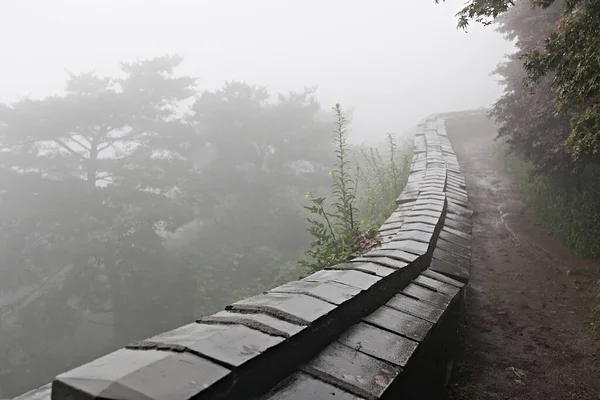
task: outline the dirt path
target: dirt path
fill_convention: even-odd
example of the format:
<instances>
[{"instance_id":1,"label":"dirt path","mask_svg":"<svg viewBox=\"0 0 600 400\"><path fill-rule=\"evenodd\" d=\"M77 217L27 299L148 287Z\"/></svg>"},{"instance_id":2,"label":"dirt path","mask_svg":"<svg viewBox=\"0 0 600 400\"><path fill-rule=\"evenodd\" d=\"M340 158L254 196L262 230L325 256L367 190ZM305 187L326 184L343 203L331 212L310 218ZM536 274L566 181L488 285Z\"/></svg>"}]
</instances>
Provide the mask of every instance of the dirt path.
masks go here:
<instances>
[{"instance_id":1,"label":"dirt path","mask_svg":"<svg viewBox=\"0 0 600 400\"><path fill-rule=\"evenodd\" d=\"M506 399L515 400L571 400L600 399L600 332L594 332L591 327L591 309L599 303L600 264L582 260L544 233L535 219L523 204L501 162L495 154L493 126L485 129L472 123L456 121L448 124L448 131L466 179L473 215L473 236L472 275L468 296L465 338L465 353L450 389L449 400L468 400Z\"/></svg>"}]
</instances>

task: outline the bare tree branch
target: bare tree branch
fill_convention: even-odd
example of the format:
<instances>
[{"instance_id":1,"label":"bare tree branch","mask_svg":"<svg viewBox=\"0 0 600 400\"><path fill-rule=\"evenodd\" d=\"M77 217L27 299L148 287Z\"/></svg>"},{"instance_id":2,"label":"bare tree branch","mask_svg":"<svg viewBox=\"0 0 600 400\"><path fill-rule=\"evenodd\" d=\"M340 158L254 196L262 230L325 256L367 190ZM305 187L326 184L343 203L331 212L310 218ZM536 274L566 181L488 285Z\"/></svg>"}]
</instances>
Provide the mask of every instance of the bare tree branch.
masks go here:
<instances>
[{"instance_id":1,"label":"bare tree branch","mask_svg":"<svg viewBox=\"0 0 600 400\"><path fill-rule=\"evenodd\" d=\"M65 144L62 140L58 139L54 139L54 143L55 142L72 154L77 156L83 160L86 160L86 158Z\"/></svg>"},{"instance_id":2,"label":"bare tree branch","mask_svg":"<svg viewBox=\"0 0 600 400\"><path fill-rule=\"evenodd\" d=\"M91 148L85 145L76 139L75 138L73 135L70 135L70 139L81 147L89 152L91 149Z\"/></svg>"}]
</instances>

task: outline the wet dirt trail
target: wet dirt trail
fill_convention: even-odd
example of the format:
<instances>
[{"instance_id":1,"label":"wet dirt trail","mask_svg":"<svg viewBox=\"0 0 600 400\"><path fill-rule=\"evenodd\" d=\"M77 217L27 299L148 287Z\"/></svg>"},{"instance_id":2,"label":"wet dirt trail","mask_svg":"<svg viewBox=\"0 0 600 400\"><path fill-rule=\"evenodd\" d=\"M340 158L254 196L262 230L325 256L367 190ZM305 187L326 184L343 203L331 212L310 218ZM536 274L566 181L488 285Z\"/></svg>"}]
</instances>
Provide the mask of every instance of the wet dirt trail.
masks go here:
<instances>
[{"instance_id":1,"label":"wet dirt trail","mask_svg":"<svg viewBox=\"0 0 600 400\"><path fill-rule=\"evenodd\" d=\"M448 121L447 129L465 177L473 215L472 274L467 296L467 311L465 323L465 350L449 389L448 400L486 400L490 399L539 400L600 399L600 333L592 329L591 322L592 309L599 303L600 264L581 259L544 232L536 218L525 206L496 152L494 127L457 119Z\"/></svg>"}]
</instances>

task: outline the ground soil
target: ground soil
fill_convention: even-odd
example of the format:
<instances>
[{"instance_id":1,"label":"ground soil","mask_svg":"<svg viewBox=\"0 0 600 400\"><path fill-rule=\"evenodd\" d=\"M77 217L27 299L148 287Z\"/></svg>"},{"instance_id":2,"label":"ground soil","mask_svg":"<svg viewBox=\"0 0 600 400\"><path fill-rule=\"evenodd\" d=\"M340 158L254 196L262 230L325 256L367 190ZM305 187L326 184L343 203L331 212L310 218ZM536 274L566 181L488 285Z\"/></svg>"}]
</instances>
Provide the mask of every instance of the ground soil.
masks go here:
<instances>
[{"instance_id":1,"label":"ground soil","mask_svg":"<svg viewBox=\"0 0 600 400\"><path fill-rule=\"evenodd\" d=\"M472 125L448 122L448 132L466 180L473 216L472 273L467 295L467 310L465 324L465 349L449 388L448 400L485 400L489 399L538 400L600 399L600 333L591 326L592 311L600 302L598 291L600 287L600 263L587 261L575 255L545 232L531 210L527 209L497 153L494 128L483 128Z\"/></svg>"}]
</instances>

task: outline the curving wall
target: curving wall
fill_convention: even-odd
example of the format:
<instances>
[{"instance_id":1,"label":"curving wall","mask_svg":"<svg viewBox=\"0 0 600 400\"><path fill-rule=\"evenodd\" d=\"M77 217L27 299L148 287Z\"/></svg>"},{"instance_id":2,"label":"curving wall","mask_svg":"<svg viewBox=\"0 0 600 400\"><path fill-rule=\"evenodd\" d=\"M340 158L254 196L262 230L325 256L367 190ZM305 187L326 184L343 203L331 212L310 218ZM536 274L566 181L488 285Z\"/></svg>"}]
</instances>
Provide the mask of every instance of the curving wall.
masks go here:
<instances>
[{"instance_id":1,"label":"curving wall","mask_svg":"<svg viewBox=\"0 0 600 400\"><path fill-rule=\"evenodd\" d=\"M225 310L173 330L130 345L56 377L52 383L20 396L19 400L50 399L146 399L169 400L200 399L377 399L381 398L432 399L441 397L460 344L460 322L466 285L469 279L471 226L465 182L445 130L444 117L431 116L419 124L414 140L414 155L408 184L397 199L398 209L381 227L382 245L356 258L227 306Z\"/></svg>"}]
</instances>

